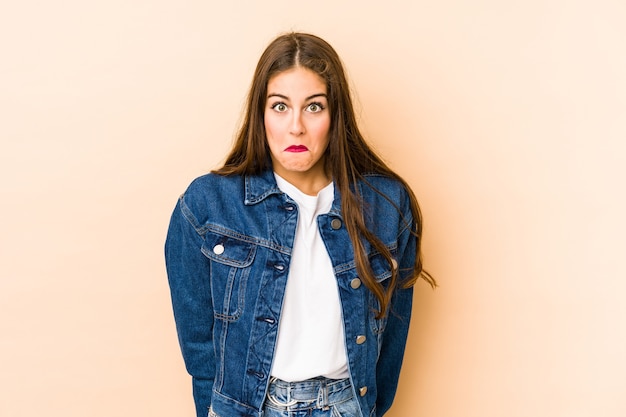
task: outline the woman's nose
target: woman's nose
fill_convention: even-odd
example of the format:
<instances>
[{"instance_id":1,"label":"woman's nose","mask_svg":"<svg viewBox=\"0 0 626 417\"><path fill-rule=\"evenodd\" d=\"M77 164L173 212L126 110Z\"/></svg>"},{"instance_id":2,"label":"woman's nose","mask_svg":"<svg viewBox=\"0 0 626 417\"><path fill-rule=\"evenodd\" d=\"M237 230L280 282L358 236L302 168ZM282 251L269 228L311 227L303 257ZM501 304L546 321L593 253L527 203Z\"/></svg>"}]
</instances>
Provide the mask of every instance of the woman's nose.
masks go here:
<instances>
[{"instance_id":1,"label":"woman's nose","mask_svg":"<svg viewBox=\"0 0 626 417\"><path fill-rule=\"evenodd\" d=\"M304 125L302 122L302 115L298 112L294 112L293 115L291 122L290 129L290 133L293 135L297 136L302 135L305 131Z\"/></svg>"}]
</instances>

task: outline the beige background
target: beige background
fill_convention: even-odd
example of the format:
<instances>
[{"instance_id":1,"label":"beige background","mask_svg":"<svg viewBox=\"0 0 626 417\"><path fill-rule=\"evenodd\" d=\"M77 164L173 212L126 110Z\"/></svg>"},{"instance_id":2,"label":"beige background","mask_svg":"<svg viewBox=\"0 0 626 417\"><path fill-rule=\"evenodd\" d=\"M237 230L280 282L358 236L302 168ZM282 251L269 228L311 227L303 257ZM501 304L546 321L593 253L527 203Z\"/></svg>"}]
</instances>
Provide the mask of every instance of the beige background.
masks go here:
<instances>
[{"instance_id":1,"label":"beige background","mask_svg":"<svg viewBox=\"0 0 626 417\"><path fill-rule=\"evenodd\" d=\"M176 198L193 178L218 165L230 145L256 60L267 43L278 33L291 29L311 31L328 39L343 57L356 90L364 131L389 163L407 178L419 197L426 220L424 242L426 265L442 285L435 293L419 283L406 361L396 402L389 416L470 417L616 417L626 415L626 267L624 263L626 144L626 4L621 0L500 0L264 2L24 0L0 5L0 170L1 192L0 241L0 417L192 416L191 392L177 345L162 256L166 226Z\"/></svg>"}]
</instances>

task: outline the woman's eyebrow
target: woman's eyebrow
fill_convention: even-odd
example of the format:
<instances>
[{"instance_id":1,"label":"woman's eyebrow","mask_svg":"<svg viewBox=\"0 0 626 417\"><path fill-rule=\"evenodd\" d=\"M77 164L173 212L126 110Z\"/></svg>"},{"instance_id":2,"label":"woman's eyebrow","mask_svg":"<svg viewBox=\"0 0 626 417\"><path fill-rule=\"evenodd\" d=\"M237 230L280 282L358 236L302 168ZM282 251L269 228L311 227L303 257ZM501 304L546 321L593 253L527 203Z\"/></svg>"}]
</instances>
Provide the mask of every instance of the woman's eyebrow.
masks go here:
<instances>
[{"instance_id":1,"label":"woman's eyebrow","mask_svg":"<svg viewBox=\"0 0 626 417\"><path fill-rule=\"evenodd\" d=\"M267 98L277 97L280 98L287 100L288 100L288 97L284 95L276 93L272 93L268 95Z\"/></svg>"},{"instance_id":2,"label":"woman's eyebrow","mask_svg":"<svg viewBox=\"0 0 626 417\"><path fill-rule=\"evenodd\" d=\"M327 98L327 94L323 93L316 93L318 94L314 94L306 98L307 101L317 97L322 97Z\"/></svg>"},{"instance_id":3,"label":"woman's eyebrow","mask_svg":"<svg viewBox=\"0 0 626 417\"><path fill-rule=\"evenodd\" d=\"M285 100L289 100L289 97L286 96L282 94L276 93L270 93L267 98L277 97ZM327 98L327 94L323 93L317 93L310 96L306 97L305 101L307 101L317 97L322 97Z\"/></svg>"}]
</instances>

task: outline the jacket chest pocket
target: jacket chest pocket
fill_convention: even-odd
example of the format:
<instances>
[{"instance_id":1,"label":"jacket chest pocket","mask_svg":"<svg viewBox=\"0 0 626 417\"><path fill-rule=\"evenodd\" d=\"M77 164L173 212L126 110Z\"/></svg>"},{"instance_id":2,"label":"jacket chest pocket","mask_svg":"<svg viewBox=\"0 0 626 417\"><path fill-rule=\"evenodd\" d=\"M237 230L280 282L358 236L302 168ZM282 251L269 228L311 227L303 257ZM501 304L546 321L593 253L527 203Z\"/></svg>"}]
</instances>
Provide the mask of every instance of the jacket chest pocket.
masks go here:
<instances>
[{"instance_id":1,"label":"jacket chest pocket","mask_svg":"<svg viewBox=\"0 0 626 417\"><path fill-rule=\"evenodd\" d=\"M245 296L248 279L256 251L256 246L252 243L215 233L208 233L205 237L205 241L201 249L203 254L212 261L210 275L214 314L215 318L230 321L237 320L241 315L245 306Z\"/></svg>"}]
</instances>

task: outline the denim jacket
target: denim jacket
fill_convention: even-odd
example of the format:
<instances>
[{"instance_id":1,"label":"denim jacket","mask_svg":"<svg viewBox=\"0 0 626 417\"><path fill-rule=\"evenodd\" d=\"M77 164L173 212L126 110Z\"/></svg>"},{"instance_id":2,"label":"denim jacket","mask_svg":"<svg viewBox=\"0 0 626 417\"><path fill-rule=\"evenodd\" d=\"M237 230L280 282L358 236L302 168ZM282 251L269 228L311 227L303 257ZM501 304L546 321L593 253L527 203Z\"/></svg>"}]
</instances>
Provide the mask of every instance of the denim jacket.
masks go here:
<instances>
[{"instance_id":1,"label":"denim jacket","mask_svg":"<svg viewBox=\"0 0 626 417\"><path fill-rule=\"evenodd\" d=\"M257 176L222 176L210 174L197 178L179 199L172 216L165 247L167 271L179 341L187 370L192 377L193 392L198 417L206 417L210 406L215 414L225 417L261 416L270 376L298 215L297 204L278 188L272 171L268 170ZM357 276L352 245L343 222L339 193L336 188L331 211L317 217L319 230L332 262L340 296L350 379L363 417L383 415L390 407L395 394L408 331L412 302L412 288L395 290L389 313L380 319L375 318L379 303ZM415 258L416 238L410 232L412 219L408 195L402 185L396 181L379 175L366 175L366 182L358 183L363 199L363 211L367 227L391 250L394 261L391 265L365 242L371 266L377 280L384 283L391 275L391 268L399 267L399 279L412 275Z\"/></svg>"}]
</instances>

